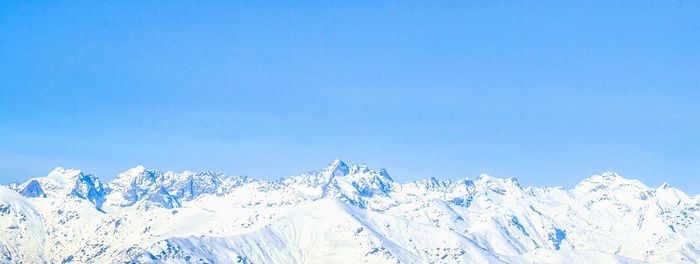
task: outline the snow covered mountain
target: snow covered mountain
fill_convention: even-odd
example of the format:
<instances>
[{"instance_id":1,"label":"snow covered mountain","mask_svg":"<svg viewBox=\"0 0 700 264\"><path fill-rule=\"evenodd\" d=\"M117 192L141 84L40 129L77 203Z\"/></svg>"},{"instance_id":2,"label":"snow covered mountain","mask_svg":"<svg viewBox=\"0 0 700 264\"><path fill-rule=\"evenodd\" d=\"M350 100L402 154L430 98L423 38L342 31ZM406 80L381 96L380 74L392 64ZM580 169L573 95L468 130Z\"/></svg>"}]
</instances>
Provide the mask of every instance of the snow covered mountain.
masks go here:
<instances>
[{"instance_id":1,"label":"snow covered mountain","mask_svg":"<svg viewBox=\"0 0 700 264\"><path fill-rule=\"evenodd\" d=\"M692 197L666 184L655 189L613 173L592 176L570 189L559 187L522 187L516 179L503 179L482 175L473 180L441 181L434 178L404 183L395 182L385 170L372 170L363 165L352 165L336 160L325 169L272 181L208 172L166 172L136 167L118 175L114 180L104 184L95 176L76 170L57 168L46 176L0 188L0 263L645 263L700 263L700 194Z\"/></svg>"}]
</instances>

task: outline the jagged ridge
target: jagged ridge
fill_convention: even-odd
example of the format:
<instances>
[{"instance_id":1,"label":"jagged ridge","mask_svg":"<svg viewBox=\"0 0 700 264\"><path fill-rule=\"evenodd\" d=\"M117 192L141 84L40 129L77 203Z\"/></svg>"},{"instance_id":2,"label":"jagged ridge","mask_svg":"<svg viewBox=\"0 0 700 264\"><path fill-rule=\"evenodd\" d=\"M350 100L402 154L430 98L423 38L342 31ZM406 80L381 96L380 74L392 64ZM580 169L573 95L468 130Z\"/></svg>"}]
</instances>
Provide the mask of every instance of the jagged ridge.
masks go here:
<instances>
[{"instance_id":1,"label":"jagged ridge","mask_svg":"<svg viewBox=\"0 0 700 264\"><path fill-rule=\"evenodd\" d=\"M357 252L348 252L353 260L363 255L366 260L414 262L448 262L480 261L529 262L551 259L579 261L589 256L608 261L627 261L694 262L700 260L700 196L691 197L666 184L654 189L611 172L589 177L570 190L559 187L522 187L515 178L503 179L482 175L473 180L441 181L433 178L405 183L396 183L385 170L371 170L367 166L350 164L337 160L324 169L273 181L267 181L210 172L163 172L138 166L123 173L104 186L94 175L58 168L45 177L35 178L21 184L11 184L10 188L20 193L41 217L46 235L44 254L38 255L50 262L109 262L135 260L143 262L232 259L257 262L312 262L304 256L328 256L324 260L334 260L331 246L311 247L314 243L328 239L335 226L305 230L303 225L320 226L341 219L357 219L338 225L353 227L338 237L339 241L358 239ZM447 241L427 233L448 232L460 239ZM313 236L312 244L295 236L300 232ZM366 230L370 236L355 236L352 228ZM274 248L297 248L293 256ZM216 251L197 251L190 247L206 247ZM328 206L328 201L336 201L347 206ZM15 253L8 253L12 260L25 258ZM4 248L22 247L4 243ZM2 252L23 252L16 249ZM289 225L301 227L289 229ZM273 251L267 255L260 252Z\"/></svg>"}]
</instances>

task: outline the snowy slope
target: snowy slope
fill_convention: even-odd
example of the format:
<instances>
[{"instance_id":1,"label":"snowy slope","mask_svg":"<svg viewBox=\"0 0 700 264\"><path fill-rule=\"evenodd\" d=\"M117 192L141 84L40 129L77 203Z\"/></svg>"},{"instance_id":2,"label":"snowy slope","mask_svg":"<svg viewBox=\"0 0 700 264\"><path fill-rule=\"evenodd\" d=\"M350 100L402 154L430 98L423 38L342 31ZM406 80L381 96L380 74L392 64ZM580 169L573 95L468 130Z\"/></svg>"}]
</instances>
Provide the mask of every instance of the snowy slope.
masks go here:
<instances>
[{"instance_id":1,"label":"snowy slope","mask_svg":"<svg viewBox=\"0 0 700 264\"><path fill-rule=\"evenodd\" d=\"M266 227L254 232L232 237L201 237L173 238L157 243L145 251L147 256L139 256L140 260L155 259L173 262L187 262L184 260L201 260L212 263L222 263L232 259L238 259L254 263L340 263L352 261L370 263L464 263L468 262L491 263L501 262L498 257L481 248L468 238L456 232L440 229L430 225L419 224L404 218L384 215L360 209L334 199L322 199L305 204Z\"/></svg>"},{"instance_id":2,"label":"snowy slope","mask_svg":"<svg viewBox=\"0 0 700 264\"><path fill-rule=\"evenodd\" d=\"M5 263L20 262L39 263L44 262L44 246L46 242L46 235L44 227L42 223L41 217L34 207L24 198L17 193L10 190L4 186L0 186L0 262Z\"/></svg>"},{"instance_id":3,"label":"snowy slope","mask_svg":"<svg viewBox=\"0 0 700 264\"><path fill-rule=\"evenodd\" d=\"M395 182L385 170L372 170L363 165L353 165L337 160L324 169L273 181L267 181L210 172L166 172L136 167L126 171L104 185L94 175L58 168L48 175L0 189L0 252L1 262L18 263L115 263L383 263L591 263L695 263L700 262L700 196L691 197L667 184L654 188L613 173L592 176L570 189L558 187L522 187L516 179L503 179L482 175L473 180L441 181L434 178L405 183Z\"/></svg>"}]
</instances>

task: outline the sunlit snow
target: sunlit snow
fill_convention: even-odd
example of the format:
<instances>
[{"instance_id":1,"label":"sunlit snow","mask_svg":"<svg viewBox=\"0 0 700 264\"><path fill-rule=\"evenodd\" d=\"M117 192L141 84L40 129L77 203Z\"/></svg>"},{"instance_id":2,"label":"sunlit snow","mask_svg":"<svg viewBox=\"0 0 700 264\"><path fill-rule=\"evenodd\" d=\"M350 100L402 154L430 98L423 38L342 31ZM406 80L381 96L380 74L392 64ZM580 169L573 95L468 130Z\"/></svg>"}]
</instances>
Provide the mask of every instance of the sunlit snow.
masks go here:
<instances>
[{"instance_id":1,"label":"sunlit snow","mask_svg":"<svg viewBox=\"0 0 700 264\"><path fill-rule=\"evenodd\" d=\"M47 176L0 188L0 263L629 263L646 262L669 263L700 263L700 196L691 197L666 184L655 189L610 172L592 176L571 189L559 187L522 187L516 179L503 179L482 175L473 180L441 181L434 178L404 183L395 182L385 170L372 170L363 165L352 165L336 160L326 168L274 181L267 181L212 172L166 172L138 167L126 171L107 184L96 177L77 170L57 168Z\"/></svg>"}]
</instances>

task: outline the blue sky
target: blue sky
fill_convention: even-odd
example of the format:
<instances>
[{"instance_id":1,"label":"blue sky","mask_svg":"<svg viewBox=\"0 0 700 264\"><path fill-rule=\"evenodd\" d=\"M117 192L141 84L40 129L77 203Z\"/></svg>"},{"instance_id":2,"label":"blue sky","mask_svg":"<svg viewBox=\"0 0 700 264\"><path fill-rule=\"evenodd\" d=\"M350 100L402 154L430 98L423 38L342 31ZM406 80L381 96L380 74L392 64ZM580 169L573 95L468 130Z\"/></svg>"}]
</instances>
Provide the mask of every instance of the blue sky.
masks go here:
<instances>
[{"instance_id":1,"label":"blue sky","mask_svg":"<svg viewBox=\"0 0 700 264\"><path fill-rule=\"evenodd\" d=\"M235 1L126 3L94 1L37 1L0 4L0 178L5 182L44 175L55 166L79 168L107 179L135 165L171 170L202 169L273 179L325 166L335 158L387 168L395 179L402 181L433 176L442 179L474 177L483 172L499 177L518 177L523 184L572 186L589 175L611 170L654 186L667 182L694 195L700 192L700 2L690 1L525 2L521 1L395 2L282 2L268 3Z\"/></svg>"}]
</instances>

